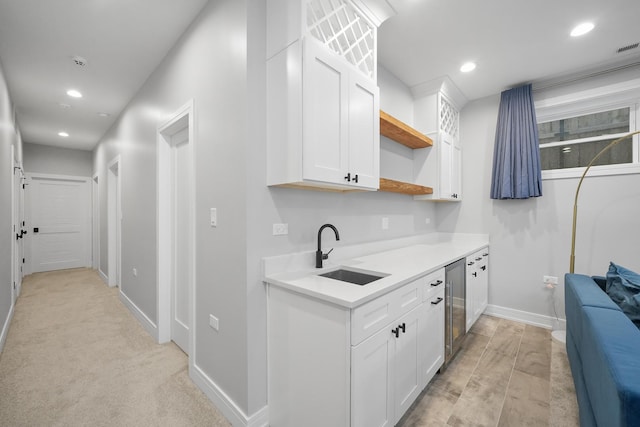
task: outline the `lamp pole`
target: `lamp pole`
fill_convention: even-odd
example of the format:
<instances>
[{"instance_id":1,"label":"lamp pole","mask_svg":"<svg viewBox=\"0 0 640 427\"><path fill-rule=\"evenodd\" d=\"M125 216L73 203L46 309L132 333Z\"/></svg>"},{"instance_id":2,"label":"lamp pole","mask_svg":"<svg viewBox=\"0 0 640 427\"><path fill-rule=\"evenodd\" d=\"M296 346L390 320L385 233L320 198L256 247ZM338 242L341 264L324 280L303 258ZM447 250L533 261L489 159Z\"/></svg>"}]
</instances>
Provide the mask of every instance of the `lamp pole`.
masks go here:
<instances>
[{"instance_id":1,"label":"lamp pole","mask_svg":"<svg viewBox=\"0 0 640 427\"><path fill-rule=\"evenodd\" d=\"M579 192L583 181L589 169L601 155L622 141L635 135L640 134L640 131L635 131L619 138L611 142L596 155L587 166L582 175L579 181L576 191L573 212L572 236L571 245L570 268L570 273L574 273L575 259L576 221L577 223L578 200Z\"/></svg>"}]
</instances>

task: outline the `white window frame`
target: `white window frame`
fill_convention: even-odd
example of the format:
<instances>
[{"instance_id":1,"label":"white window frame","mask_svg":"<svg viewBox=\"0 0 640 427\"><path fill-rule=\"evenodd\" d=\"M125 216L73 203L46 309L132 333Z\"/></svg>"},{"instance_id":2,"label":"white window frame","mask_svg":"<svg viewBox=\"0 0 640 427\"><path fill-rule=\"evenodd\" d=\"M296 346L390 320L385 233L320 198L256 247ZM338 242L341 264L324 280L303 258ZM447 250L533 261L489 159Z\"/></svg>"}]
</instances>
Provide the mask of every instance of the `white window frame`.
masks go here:
<instances>
[{"instance_id":1,"label":"white window frame","mask_svg":"<svg viewBox=\"0 0 640 427\"><path fill-rule=\"evenodd\" d=\"M618 96L609 97L605 96L597 99L582 100L578 99L573 102L567 103L559 108L555 106L544 106L540 108L536 108L537 122L541 123L569 118L628 107L630 108L629 127L629 133L639 129L640 117L640 98L620 100ZM640 138L634 134L632 141L632 163L594 166L589 170L589 176L601 176L631 174L640 174ZM584 171L585 167L542 170L542 180L555 179L579 178ZM556 145L568 145L604 139L600 137L592 137L546 144L540 147L552 147ZM623 136L628 133L612 134L605 138L609 139Z\"/></svg>"}]
</instances>

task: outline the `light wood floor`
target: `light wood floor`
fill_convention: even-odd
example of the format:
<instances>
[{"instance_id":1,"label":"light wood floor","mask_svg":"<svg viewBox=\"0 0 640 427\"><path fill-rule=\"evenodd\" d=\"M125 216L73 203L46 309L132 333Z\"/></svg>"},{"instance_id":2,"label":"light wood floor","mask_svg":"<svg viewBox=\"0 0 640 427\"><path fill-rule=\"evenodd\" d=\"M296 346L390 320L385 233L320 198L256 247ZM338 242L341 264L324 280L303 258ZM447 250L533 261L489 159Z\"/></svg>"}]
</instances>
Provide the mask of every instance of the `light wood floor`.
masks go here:
<instances>
[{"instance_id":1,"label":"light wood floor","mask_svg":"<svg viewBox=\"0 0 640 427\"><path fill-rule=\"evenodd\" d=\"M443 373L437 375L399 423L397 427L460 426L506 427L535 426L579 427L577 405L573 383L564 346L552 340L549 330L511 321L483 315L476 323L468 334L461 350Z\"/></svg>"}]
</instances>

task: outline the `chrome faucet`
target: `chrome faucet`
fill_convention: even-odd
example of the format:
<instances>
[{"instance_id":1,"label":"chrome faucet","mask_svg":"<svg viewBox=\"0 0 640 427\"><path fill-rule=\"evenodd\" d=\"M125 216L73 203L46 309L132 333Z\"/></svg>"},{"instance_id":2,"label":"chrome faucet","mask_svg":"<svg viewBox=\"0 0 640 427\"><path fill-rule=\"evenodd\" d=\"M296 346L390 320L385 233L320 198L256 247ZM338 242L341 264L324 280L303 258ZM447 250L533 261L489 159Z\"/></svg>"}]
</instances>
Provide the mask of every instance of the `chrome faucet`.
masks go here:
<instances>
[{"instance_id":1,"label":"chrome faucet","mask_svg":"<svg viewBox=\"0 0 640 427\"><path fill-rule=\"evenodd\" d=\"M320 227L318 234L318 244L316 254L316 268L323 268L323 260L326 260L333 249L333 247L330 251L325 254L322 253L321 244L321 237L322 231L326 228L330 228L334 231L337 242L340 240L339 233L335 226L331 224L325 224Z\"/></svg>"}]
</instances>

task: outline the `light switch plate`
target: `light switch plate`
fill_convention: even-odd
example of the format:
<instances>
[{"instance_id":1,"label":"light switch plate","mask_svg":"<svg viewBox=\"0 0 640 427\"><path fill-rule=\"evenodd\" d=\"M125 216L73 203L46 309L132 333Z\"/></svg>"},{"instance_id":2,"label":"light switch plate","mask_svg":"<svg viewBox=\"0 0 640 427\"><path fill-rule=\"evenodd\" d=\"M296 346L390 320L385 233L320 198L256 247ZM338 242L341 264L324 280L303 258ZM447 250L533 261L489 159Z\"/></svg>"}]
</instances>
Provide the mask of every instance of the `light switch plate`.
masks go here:
<instances>
[{"instance_id":1,"label":"light switch plate","mask_svg":"<svg viewBox=\"0 0 640 427\"><path fill-rule=\"evenodd\" d=\"M212 227L217 227L217 209L215 208L211 208L210 211L210 223Z\"/></svg>"},{"instance_id":2,"label":"light switch plate","mask_svg":"<svg viewBox=\"0 0 640 427\"><path fill-rule=\"evenodd\" d=\"M389 218L387 217L383 217L382 220L381 227L382 225L382 230L388 230L389 228Z\"/></svg>"},{"instance_id":3,"label":"light switch plate","mask_svg":"<svg viewBox=\"0 0 640 427\"><path fill-rule=\"evenodd\" d=\"M214 330L218 331L219 329L219 322L218 318L210 314L210 325Z\"/></svg>"}]
</instances>

